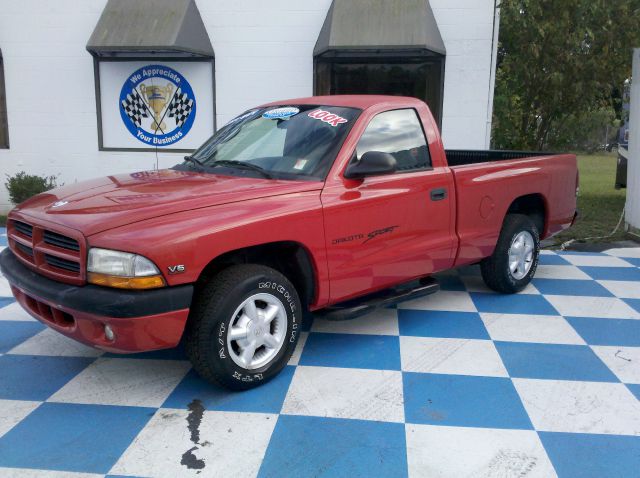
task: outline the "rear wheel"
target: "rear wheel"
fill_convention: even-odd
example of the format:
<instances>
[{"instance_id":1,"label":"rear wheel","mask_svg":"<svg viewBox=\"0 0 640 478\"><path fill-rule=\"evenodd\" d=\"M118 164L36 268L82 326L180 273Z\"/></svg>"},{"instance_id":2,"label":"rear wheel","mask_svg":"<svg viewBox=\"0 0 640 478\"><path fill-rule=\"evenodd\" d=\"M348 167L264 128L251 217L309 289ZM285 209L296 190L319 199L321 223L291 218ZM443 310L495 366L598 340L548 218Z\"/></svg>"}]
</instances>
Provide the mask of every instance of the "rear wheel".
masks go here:
<instances>
[{"instance_id":1,"label":"rear wheel","mask_svg":"<svg viewBox=\"0 0 640 478\"><path fill-rule=\"evenodd\" d=\"M196 371L207 380L234 390L243 390L255 387L269 380L279 373L289 360L297 342L301 317L301 307L297 292L287 278L273 269L259 265L240 265L227 268L214 277L200 292L194 303L188 325L186 346L188 355Z\"/></svg>"},{"instance_id":2,"label":"rear wheel","mask_svg":"<svg viewBox=\"0 0 640 478\"><path fill-rule=\"evenodd\" d=\"M481 270L483 279L487 286L496 291L503 293L515 293L520 291L528 285L535 273L538 264L540 248L539 234L536 227L529 217L521 214L511 214L506 216L496 247L492 256L481 261Z\"/></svg>"}]
</instances>

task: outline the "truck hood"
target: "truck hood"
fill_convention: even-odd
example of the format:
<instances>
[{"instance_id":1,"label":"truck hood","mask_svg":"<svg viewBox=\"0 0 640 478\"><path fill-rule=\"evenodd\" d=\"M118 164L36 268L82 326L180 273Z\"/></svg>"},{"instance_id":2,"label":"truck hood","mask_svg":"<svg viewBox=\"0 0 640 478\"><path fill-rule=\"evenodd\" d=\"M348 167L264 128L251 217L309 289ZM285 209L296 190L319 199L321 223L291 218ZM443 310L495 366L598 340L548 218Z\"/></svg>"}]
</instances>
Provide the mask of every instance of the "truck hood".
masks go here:
<instances>
[{"instance_id":1,"label":"truck hood","mask_svg":"<svg viewBox=\"0 0 640 478\"><path fill-rule=\"evenodd\" d=\"M57 188L38 195L20 204L15 210L23 215L73 228L88 236L113 228L160 216L224 204L272 196L297 193L322 189L322 183L315 181L286 181L168 170L147 171L100 178Z\"/></svg>"}]
</instances>

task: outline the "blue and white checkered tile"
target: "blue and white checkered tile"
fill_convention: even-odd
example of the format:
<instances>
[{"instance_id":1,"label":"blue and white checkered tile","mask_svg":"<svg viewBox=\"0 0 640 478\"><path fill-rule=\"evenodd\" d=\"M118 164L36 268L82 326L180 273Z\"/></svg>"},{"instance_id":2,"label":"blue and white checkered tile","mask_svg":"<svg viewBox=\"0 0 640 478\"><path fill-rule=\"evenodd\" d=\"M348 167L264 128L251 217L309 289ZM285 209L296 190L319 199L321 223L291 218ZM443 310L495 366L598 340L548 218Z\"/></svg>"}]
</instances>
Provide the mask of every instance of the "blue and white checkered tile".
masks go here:
<instances>
[{"instance_id":1,"label":"blue and white checkered tile","mask_svg":"<svg viewBox=\"0 0 640 478\"><path fill-rule=\"evenodd\" d=\"M0 476L17 477L135 476L144 477L209 476L251 477L308 476L467 476L604 477L637 476L640 469L640 248L612 250L601 254L543 253L535 281L522 293L511 297L491 293L480 280L476 266L441 274L442 292L346 322L310 321L288 366L270 384L244 393L229 392L206 383L193 372L181 349L127 356L102 353L62 337L27 316L11 298L6 282L0 277Z\"/></svg>"}]
</instances>

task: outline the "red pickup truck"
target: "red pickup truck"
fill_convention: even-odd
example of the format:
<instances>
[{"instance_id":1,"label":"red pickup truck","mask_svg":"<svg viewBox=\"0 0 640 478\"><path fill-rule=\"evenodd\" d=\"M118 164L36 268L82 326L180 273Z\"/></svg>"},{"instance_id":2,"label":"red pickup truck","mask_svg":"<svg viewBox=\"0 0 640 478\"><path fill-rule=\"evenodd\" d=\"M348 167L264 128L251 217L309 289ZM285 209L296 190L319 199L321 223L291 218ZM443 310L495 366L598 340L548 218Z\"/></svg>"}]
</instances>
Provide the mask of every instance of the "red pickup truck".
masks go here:
<instances>
[{"instance_id":1,"label":"red pickup truck","mask_svg":"<svg viewBox=\"0 0 640 478\"><path fill-rule=\"evenodd\" d=\"M502 293L516 293L526 286L537 269L540 240L568 228L575 221L578 178L575 155L491 151L445 151L436 124L426 104L413 98L374 96L334 96L282 101L258 107L236 117L182 163L170 169L111 176L65 186L36 196L10 211L8 223L8 247L0 257L0 266L18 302L32 315L60 333L105 350L125 353L175 347L184 335L187 352L196 370L208 380L233 389L247 389L268 381L285 366L298 341L303 312L311 311L332 319L352 318L384 304L434 292L439 288L431 274L451 268L479 262L486 285Z\"/></svg>"}]
</instances>

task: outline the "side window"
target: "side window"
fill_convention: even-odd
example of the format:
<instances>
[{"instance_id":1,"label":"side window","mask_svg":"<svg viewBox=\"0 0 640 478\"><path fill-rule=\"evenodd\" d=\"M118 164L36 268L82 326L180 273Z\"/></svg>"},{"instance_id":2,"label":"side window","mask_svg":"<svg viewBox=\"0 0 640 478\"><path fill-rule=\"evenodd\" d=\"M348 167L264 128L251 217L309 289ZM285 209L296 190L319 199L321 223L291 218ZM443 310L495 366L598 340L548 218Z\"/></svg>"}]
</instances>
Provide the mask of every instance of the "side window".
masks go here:
<instances>
[{"instance_id":1,"label":"side window","mask_svg":"<svg viewBox=\"0 0 640 478\"><path fill-rule=\"evenodd\" d=\"M372 119L359 141L356 150L357 160L360 160L363 154L369 151L378 151L390 153L396 158L399 172L426 169L431 168L431 163L424 133L416 112L412 109L402 109L380 113Z\"/></svg>"},{"instance_id":2,"label":"side window","mask_svg":"<svg viewBox=\"0 0 640 478\"><path fill-rule=\"evenodd\" d=\"M7 115L5 94L4 73L3 60L2 56L2 52L0 50L0 149L8 149L9 147L8 125L7 120Z\"/></svg>"}]
</instances>

